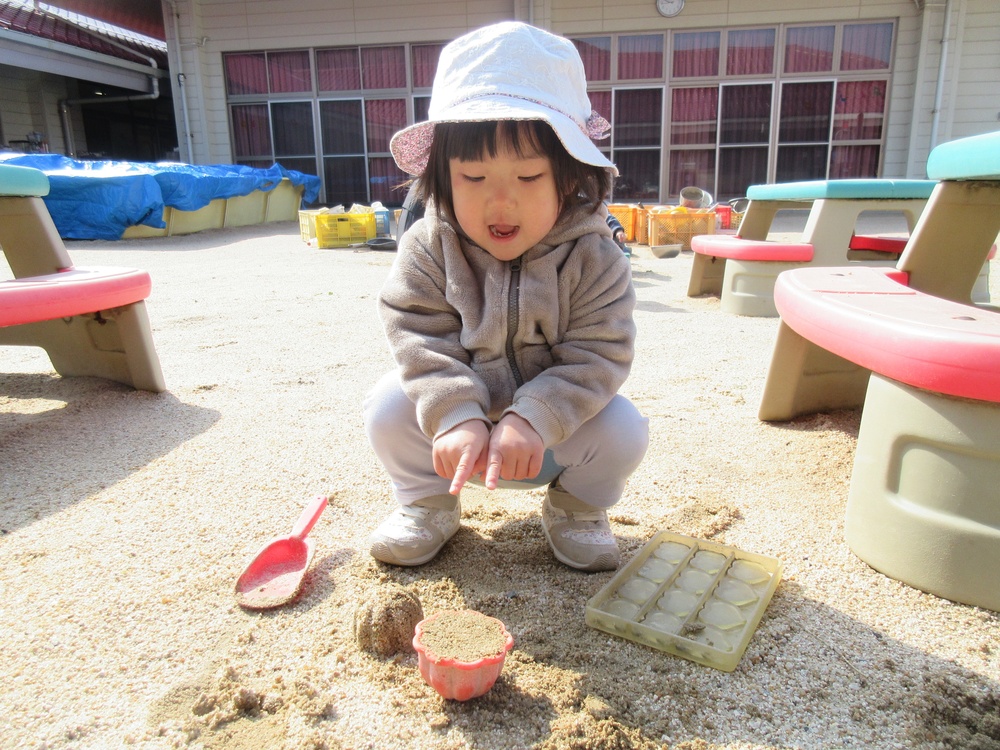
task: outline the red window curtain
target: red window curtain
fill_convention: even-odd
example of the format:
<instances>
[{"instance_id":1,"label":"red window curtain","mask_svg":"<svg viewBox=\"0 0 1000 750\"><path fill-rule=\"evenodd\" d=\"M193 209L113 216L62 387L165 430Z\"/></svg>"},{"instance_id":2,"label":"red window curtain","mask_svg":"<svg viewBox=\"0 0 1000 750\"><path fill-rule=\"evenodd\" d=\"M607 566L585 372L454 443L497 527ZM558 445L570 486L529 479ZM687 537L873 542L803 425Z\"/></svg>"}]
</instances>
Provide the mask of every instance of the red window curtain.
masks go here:
<instances>
[{"instance_id":1,"label":"red window curtain","mask_svg":"<svg viewBox=\"0 0 1000 750\"><path fill-rule=\"evenodd\" d=\"M394 133L406 126L406 102L402 99L389 99L387 100L365 100L365 107L367 144L369 153L389 153L389 141Z\"/></svg>"},{"instance_id":2,"label":"red window curtain","mask_svg":"<svg viewBox=\"0 0 1000 750\"><path fill-rule=\"evenodd\" d=\"M323 91L356 91L361 89L361 78L358 48L335 49L317 50L316 55L318 90Z\"/></svg>"},{"instance_id":3,"label":"red window curtain","mask_svg":"<svg viewBox=\"0 0 1000 750\"><path fill-rule=\"evenodd\" d=\"M649 79L661 79L663 75L663 35L626 36L618 37L618 80Z\"/></svg>"},{"instance_id":4,"label":"red window curtain","mask_svg":"<svg viewBox=\"0 0 1000 750\"><path fill-rule=\"evenodd\" d=\"M887 82L883 80L873 81L846 81L838 83L835 110L834 140L870 140L881 139L885 112Z\"/></svg>"},{"instance_id":5,"label":"red window curtain","mask_svg":"<svg viewBox=\"0 0 1000 750\"><path fill-rule=\"evenodd\" d=\"M422 88L431 88L436 71L438 61L443 45L438 44L432 45L416 45L412 47L412 65L413 87L417 89Z\"/></svg>"},{"instance_id":6,"label":"red window curtain","mask_svg":"<svg viewBox=\"0 0 1000 750\"><path fill-rule=\"evenodd\" d=\"M406 69L405 50L403 46L368 47L361 49L361 60L363 88L367 90L395 88L406 88Z\"/></svg>"},{"instance_id":7,"label":"red window curtain","mask_svg":"<svg viewBox=\"0 0 1000 750\"><path fill-rule=\"evenodd\" d=\"M869 24L848 25L844 27L843 46L841 57L841 70L888 70L890 62L893 34L893 23L875 23Z\"/></svg>"},{"instance_id":8,"label":"red window curtain","mask_svg":"<svg viewBox=\"0 0 1000 750\"><path fill-rule=\"evenodd\" d=\"M231 96L268 93L267 66L264 53L254 53L252 54L227 54L223 57L227 89L227 93Z\"/></svg>"},{"instance_id":9,"label":"red window curtain","mask_svg":"<svg viewBox=\"0 0 1000 750\"><path fill-rule=\"evenodd\" d=\"M312 82L309 55L308 50L297 51L268 53L267 57L270 82L270 92L275 93L289 93L312 92Z\"/></svg>"},{"instance_id":10,"label":"red window curtain","mask_svg":"<svg viewBox=\"0 0 1000 750\"><path fill-rule=\"evenodd\" d=\"M770 75L774 69L775 29L732 30L728 32L727 56L726 69L727 75Z\"/></svg>"},{"instance_id":11,"label":"red window curtain","mask_svg":"<svg viewBox=\"0 0 1000 750\"><path fill-rule=\"evenodd\" d=\"M694 32L676 33L673 37L673 77L717 76L719 72L720 31L706 31L704 32Z\"/></svg>"},{"instance_id":12,"label":"red window curtain","mask_svg":"<svg viewBox=\"0 0 1000 750\"><path fill-rule=\"evenodd\" d=\"M674 89L672 93L671 131L670 142L674 145L697 144L716 144L719 89L714 87L684 88Z\"/></svg>"},{"instance_id":13,"label":"red window curtain","mask_svg":"<svg viewBox=\"0 0 1000 750\"><path fill-rule=\"evenodd\" d=\"M835 26L820 26L818 27L796 27L787 29L786 38L784 72L789 73L832 72Z\"/></svg>"},{"instance_id":14,"label":"red window curtain","mask_svg":"<svg viewBox=\"0 0 1000 750\"><path fill-rule=\"evenodd\" d=\"M248 105L233 105L231 109L234 143L234 153L237 159L254 156L266 156L269 160L272 154L271 141L269 125L268 108L267 104L252 104Z\"/></svg>"},{"instance_id":15,"label":"red window curtain","mask_svg":"<svg viewBox=\"0 0 1000 750\"><path fill-rule=\"evenodd\" d=\"M578 39L572 40L582 59L587 80L591 82L598 81L609 81L611 77L610 67L611 59L611 40L610 36Z\"/></svg>"}]
</instances>

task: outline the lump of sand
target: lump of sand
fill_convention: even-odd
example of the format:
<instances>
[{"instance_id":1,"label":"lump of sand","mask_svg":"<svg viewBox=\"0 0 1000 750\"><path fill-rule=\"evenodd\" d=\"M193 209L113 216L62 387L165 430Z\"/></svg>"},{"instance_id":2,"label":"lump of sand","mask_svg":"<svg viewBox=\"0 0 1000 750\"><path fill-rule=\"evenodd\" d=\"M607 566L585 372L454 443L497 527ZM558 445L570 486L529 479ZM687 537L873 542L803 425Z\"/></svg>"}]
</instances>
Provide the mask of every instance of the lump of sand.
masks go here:
<instances>
[{"instance_id":1,"label":"lump of sand","mask_svg":"<svg viewBox=\"0 0 1000 750\"><path fill-rule=\"evenodd\" d=\"M354 620L354 633L357 644L363 650L385 657L401 652L413 652L412 640L416 624L423 619L423 611L419 598L413 593L399 585L379 586L363 600L355 611Z\"/></svg>"}]
</instances>

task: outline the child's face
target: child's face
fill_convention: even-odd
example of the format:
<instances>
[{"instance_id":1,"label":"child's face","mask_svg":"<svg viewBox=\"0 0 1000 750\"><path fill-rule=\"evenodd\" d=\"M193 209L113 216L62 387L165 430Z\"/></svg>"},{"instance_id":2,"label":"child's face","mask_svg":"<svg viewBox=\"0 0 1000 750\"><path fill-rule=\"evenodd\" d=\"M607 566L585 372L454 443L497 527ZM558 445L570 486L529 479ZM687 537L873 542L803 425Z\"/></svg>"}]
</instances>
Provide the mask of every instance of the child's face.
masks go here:
<instances>
[{"instance_id":1,"label":"child's face","mask_svg":"<svg viewBox=\"0 0 1000 750\"><path fill-rule=\"evenodd\" d=\"M541 155L519 156L510 148L501 146L496 157L484 156L481 160L464 161L454 158L449 161L452 198L456 219L469 238L496 258L505 261L517 258L544 238L556 223L561 207L550 158Z\"/></svg>"}]
</instances>

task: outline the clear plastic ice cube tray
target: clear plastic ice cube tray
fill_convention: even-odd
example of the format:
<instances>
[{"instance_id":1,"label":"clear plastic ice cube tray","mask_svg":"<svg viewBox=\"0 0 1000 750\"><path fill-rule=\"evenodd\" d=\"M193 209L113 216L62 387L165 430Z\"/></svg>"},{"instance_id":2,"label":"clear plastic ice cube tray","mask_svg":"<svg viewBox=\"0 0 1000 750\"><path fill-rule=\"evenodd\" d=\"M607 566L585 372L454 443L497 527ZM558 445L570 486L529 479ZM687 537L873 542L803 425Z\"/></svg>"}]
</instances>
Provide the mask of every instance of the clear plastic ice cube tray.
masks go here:
<instances>
[{"instance_id":1,"label":"clear plastic ice cube tray","mask_svg":"<svg viewBox=\"0 0 1000 750\"><path fill-rule=\"evenodd\" d=\"M724 671L735 669L780 580L782 566L779 560L711 542L663 531L658 533L587 603L585 621L591 627Z\"/></svg>"}]
</instances>

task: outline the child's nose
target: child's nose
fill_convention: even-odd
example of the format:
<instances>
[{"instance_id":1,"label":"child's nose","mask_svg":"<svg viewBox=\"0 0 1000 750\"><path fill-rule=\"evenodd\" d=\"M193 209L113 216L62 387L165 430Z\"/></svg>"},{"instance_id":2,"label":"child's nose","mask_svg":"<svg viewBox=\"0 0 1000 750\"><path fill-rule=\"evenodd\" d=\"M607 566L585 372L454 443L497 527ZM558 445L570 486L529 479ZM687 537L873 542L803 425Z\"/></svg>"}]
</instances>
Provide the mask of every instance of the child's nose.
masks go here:
<instances>
[{"instance_id":1,"label":"child's nose","mask_svg":"<svg viewBox=\"0 0 1000 750\"><path fill-rule=\"evenodd\" d=\"M491 201L494 206L508 206L513 205L516 201L516 196L514 191L508 186L503 185L494 187L491 197Z\"/></svg>"}]
</instances>

